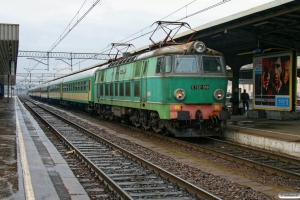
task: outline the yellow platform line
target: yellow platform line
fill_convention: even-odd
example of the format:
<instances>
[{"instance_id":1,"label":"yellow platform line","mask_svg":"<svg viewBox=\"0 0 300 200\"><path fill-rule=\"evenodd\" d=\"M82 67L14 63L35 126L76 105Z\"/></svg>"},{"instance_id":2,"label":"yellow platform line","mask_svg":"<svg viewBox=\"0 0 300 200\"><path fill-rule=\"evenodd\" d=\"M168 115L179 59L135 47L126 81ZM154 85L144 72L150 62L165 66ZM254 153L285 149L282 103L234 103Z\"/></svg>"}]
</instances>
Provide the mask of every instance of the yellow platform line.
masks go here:
<instances>
[{"instance_id":1,"label":"yellow platform line","mask_svg":"<svg viewBox=\"0 0 300 200\"><path fill-rule=\"evenodd\" d=\"M27 161L27 158L26 154L24 141L23 136L23 134L21 130L20 125L18 118L17 107L16 110L16 117L17 135L19 143L20 151L20 156L22 168L24 184L26 200L35 200L34 192L33 190L31 178L29 169ZM19 102L19 99L18 100ZM16 105L15 106L16 108Z\"/></svg>"}]
</instances>

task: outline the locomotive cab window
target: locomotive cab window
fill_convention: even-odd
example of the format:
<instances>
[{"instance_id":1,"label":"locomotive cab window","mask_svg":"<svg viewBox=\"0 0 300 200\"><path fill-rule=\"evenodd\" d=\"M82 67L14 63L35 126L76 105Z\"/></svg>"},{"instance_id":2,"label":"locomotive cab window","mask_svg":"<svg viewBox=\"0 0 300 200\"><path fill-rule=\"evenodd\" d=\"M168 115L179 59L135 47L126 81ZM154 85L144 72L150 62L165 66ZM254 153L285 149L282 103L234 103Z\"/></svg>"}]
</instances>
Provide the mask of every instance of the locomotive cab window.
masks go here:
<instances>
[{"instance_id":1,"label":"locomotive cab window","mask_svg":"<svg viewBox=\"0 0 300 200\"><path fill-rule=\"evenodd\" d=\"M195 56L181 55L177 55L175 58L175 73L197 73L198 71L197 57Z\"/></svg>"},{"instance_id":2,"label":"locomotive cab window","mask_svg":"<svg viewBox=\"0 0 300 200\"><path fill-rule=\"evenodd\" d=\"M135 66L134 77L140 77L140 74L142 65L142 61L137 61L139 62L135 63Z\"/></svg>"},{"instance_id":3,"label":"locomotive cab window","mask_svg":"<svg viewBox=\"0 0 300 200\"><path fill-rule=\"evenodd\" d=\"M147 72L148 64L149 61L148 60L144 62L143 75L144 76L145 76Z\"/></svg>"},{"instance_id":4,"label":"locomotive cab window","mask_svg":"<svg viewBox=\"0 0 300 200\"><path fill-rule=\"evenodd\" d=\"M162 73L170 73L172 68L171 67L171 58L173 57L169 56L166 56L164 59L164 64L162 69Z\"/></svg>"},{"instance_id":5,"label":"locomotive cab window","mask_svg":"<svg viewBox=\"0 0 300 200\"><path fill-rule=\"evenodd\" d=\"M116 80L120 79L119 78L119 73L120 67L119 65L116 69L115 81Z\"/></svg>"},{"instance_id":6,"label":"locomotive cab window","mask_svg":"<svg viewBox=\"0 0 300 200\"><path fill-rule=\"evenodd\" d=\"M160 73L161 72L161 68L163 63L163 57L158 57L160 58L157 58L156 73Z\"/></svg>"},{"instance_id":7,"label":"locomotive cab window","mask_svg":"<svg viewBox=\"0 0 300 200\"><path fill-rule=\"evenodd\" d=\"M221 62L221 61L220 57L211 57L203 56L202 59L202 68L205 74L206 73L223 73Z\"/></svg>"}]
</instances>

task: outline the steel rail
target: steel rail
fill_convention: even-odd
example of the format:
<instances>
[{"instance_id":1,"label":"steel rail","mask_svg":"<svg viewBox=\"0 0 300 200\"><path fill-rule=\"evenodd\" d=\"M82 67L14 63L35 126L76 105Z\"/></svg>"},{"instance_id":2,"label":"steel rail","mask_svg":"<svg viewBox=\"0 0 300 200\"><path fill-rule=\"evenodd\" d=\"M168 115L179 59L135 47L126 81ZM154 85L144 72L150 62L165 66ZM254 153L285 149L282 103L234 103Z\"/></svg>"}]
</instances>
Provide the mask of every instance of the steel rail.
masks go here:
<instances>
[{"instance_id":1,"label":"steel rail","mask_svg":"<svg viewBox=\"0 0 300 200\"><path fill-rule=\"evenodd\" d=\"M79 125L64 118L58 114L55 113L47 109L35 104L37 106L58 117L64 121L76 127L82 131L90 135L95 139L104 143L116 149L125 155L141 163L145 166L157 172L163 176L163 177L167 178L172 181L175 182L182 187L186 188L189 191L195 194L201 199L206 198L204 199L209 199L220 200L222 199L207 191L188 182L181 178L176 176L165 170L156 165L155 165L136 155L135 155L128 151L122 148L117 145L112 143L104 138L90 131ZM100 170L99 174L100 174L102 178L103 175L106 181L106 178L109 184L115 185L114 183L109 177L105 178L106 176L97 166L92 163L90 163L89 159L85 158L84 157L83 153L82 155L79 150L69 142L67 141L65 137L60 134L53 126L49 125L71 148L75 150L75 153L79 154L79 156L89 163L91 164L91 166L96 173ZM124 190L123 189L118 186L115 191L121 192ZM127 196L130 200L131 198L132 197L125 195L126 191L125 193L118 194L123 196ZM42 120L48 124L44 119L42 119L40 115L38 115ZM128 198L123 198L126 199Z\"/></svg>"},{"instance_id":2,"label":"steel rail","mask_svg":"<svg viewBox=\"0 0 300 200\"><path fill-rule=\"evenodd\" d=\"M254 148L238 144L236 144L226 141L219 140L212 138L208 138L211 140L231 147L237 150L243 151L243 152L256 154L262 157L265 157L265 159L271 159L275 160L279 162L284 162L286 163L296 165L300 170L300 160L289 156L285 156L278 154L266 151L265 150L255 149ZM265 170L279 174L291 178L295 179L300 180L300 173L298 173L290 171L280 168L269 165L251 160L251 156L249 159L242 157L237 156L235 157L249 166L253 165L264 170ZM232 156L234 156L229 153L223 153ZM263 158L259 159L263 161ZM214 151L217 152L219 151Z\"/></svg>"},{"instance_id":3,"label":"steel rail","mask_svg":"<svg viewBox=\"0 0 300 200\"><path fill-rule=\"evenodd\" d=\"M273 159L278 159L279 161L288 162L295 165L299 165L299 169L300 167L300 159L297 159L293 157L289 156L285 156L275 153L260 149L256 149L252 147L243 145L241 144L237 144L227 141L217 139L213 138L208 138L211 140L222 143L237 149L240 150L241 150L254 153L256 154L260 154L261 156L265 156L270 158ZM299 175L300 177L300 174Z\"/></svg>"},{"instance_id":4,"label":"steel rail","mask_svg":"<svg viewBox=\"0 0 300 200\"><path fill-rule=\"evenodd\" d=\"M26 102L22 100L38 117L39 118L52 129L55 133L70 149L75 150L75 155L76 153L78 157L92 168L92 171L98 175L103 180L107 183L110 188L117 192L117 193L122 199L127 200L132 200L134 199L130 196L109 177L100 169L93 163L87 158L71 143L53 126L45 120L42 116L29 106ZM31 102L32 103L36 106L47 111L56 116L60 118L64 121L71 124L77 126L75 127L79 126L71 122L52 112L42 107Z\"/></svg>"},{"instance_id":5,"label":"steel rail","mask_svg":"<svg viewBox=\"0 0 300 200\"><path fill-rule=\"evenodd\" d=\"M258 169L263 170L280 175L291 178L295 179L300 180L300 174L269 165L261 163L248 159L229 154L229 153L222 152L208 148L207 147L188 142L173 138L168 137L161 135L148 132L145 133L152 136L152 137L156 137L160 139L162 139L188 147L209 154L217 156L221 158L225 159L244 165ZM282 161L296 165L300 166L300 160L290 157L277 154L274 153L256 149L237 144L227 142L227 141L218 140L218 142L221 142L225 144L229 144L233 145L246 152L254 152L261 155L262 156L266 156L271 158L274 159L278 158L278 161ZM213 138L209 138L207 139L211 139Z\"/></svg>"}]
</instances>

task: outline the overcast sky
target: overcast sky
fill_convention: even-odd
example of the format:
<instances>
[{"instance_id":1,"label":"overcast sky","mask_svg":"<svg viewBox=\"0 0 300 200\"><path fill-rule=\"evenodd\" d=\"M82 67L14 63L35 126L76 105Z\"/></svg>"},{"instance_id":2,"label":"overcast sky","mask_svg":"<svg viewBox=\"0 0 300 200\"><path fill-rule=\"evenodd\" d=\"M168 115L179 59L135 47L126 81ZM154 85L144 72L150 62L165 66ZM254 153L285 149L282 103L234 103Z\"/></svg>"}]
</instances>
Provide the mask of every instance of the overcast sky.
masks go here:
<instances>
[{"instance_id":1,"label":"overcast sky","mask_svg":"<svg viewBox=\"0 0 300 200\"><path fill-rule=\"evenodd\" d=\"M223 0L125 0L101 0L89 13L52 51L57 52L91 53L100 52L112 43L124 42L148 32L156 27L148 28L156 21L162 20L167 21L175 21L189 15L220 2ZM76 22L97 0L1 0L0 23L19 24L19 50L30 51L48 51L67 27L69 23L71 28ZM221 5L181 21L187 22L193 28L222 18L236 13L273 1L271 0L232 0ZM40 70L31 72L35 73L53 73L57 72L52 68L59 69L67 67L61 60L50 59L50 71ZM38 62L24 58L19 58L17 73L26 72L25 68L32 68ZM129 42L137 48L150 44L150 34ZM74 66L73 71L84 68L101 61L95 61L91 62L83 62ZM175 13L169 16L168 15L190 3L191 4ZM71 24L70 22L82 6L80 11ZM36 69L43 69L47 68L41 64ZM66 70L59 73L70 73L70 70ZM159 34L155 39L162 39ZM185 32L188 29L180 29ZM135 33L133 37L127 38ZM72 62L77 63L78 59Z\"/></svg>"}]
</instances>

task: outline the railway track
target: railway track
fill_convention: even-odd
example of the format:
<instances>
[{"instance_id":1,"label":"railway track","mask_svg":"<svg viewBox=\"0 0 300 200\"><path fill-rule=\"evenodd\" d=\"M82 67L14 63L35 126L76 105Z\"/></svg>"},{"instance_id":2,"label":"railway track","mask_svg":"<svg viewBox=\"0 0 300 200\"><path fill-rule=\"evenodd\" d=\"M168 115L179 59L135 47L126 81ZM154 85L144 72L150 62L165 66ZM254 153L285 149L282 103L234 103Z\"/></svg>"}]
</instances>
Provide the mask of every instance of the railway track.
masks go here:
<instances>
[{"instance_id":1,"label":"railway track","mask_svg":"<svg viewBox=\"0 0 300 200\"><path fill-rule=\"evenodd\" d=\"M85 163L92 172L102 180L122 199L220 199L220 198L203 189L196 186L143 159L95 134L79 126L72 122L62 118L58 115L28 101L23 99L27 106L52 129L56 132L56 133L70 149L74 153Z\"/></svg>"},{"instance_id":2,"label":"railway track","mask_svg":"<svg viewBox=\"0 0 300 200\"><path fill-rule=\"evenodd\" d=\"M263 150L257 149L251 147L217 139L209 138L212 142L210 144L206 144L196 145L198 146L206 151L206 152L214 154L227 159L259 169L264 170L281 175L287 177L295 179L300 180L300 160L295 158L278 154Z\"/></svg>"},{"instance_id":3,"label":"railway track","mask_svg":"<svg viewBox=\"0 0 300 200\"><path fill-rule=\"evenodd\" d=\"M300 180L300 160L296 158L275 153L261 149L257 149L252 147L231 142L213 138L205 137L209 141L205 144L193 143L187 142L182 140L173 138L158 134L147 131L143 131L143 133L156 137L163 140L167 140L172 143L176 143L180 145L186 146L205 153L213 155L242 164L247 166L257 168L255 169L266 171L280 175L284 177ZM141 129L133 127L130 127L138 132ZM121 126L128 127L126 124L121 124Z\"/></svg>"},{"instance_id":4,"label":"railway track","mask_svg":"<svg viewBox=\"0 0 300 200\"><path fill-rule=\"evenodd\" d=\"M191 148L201 152L220 157L224 159L230 160L240 164L255 168L259 170L267 171L275 174L294 179L300 180L300 160L289 156L286 156L268 151L257 149L251 147L230 142L213 138L204 138L208 140L205 144L201 143L201 144L193 142L193 143L171 138L157 134L147 132L147 134L151 134L152 137L157 137L164 140L167 140L173 143Z\"/></svg>"}]
</instances>

